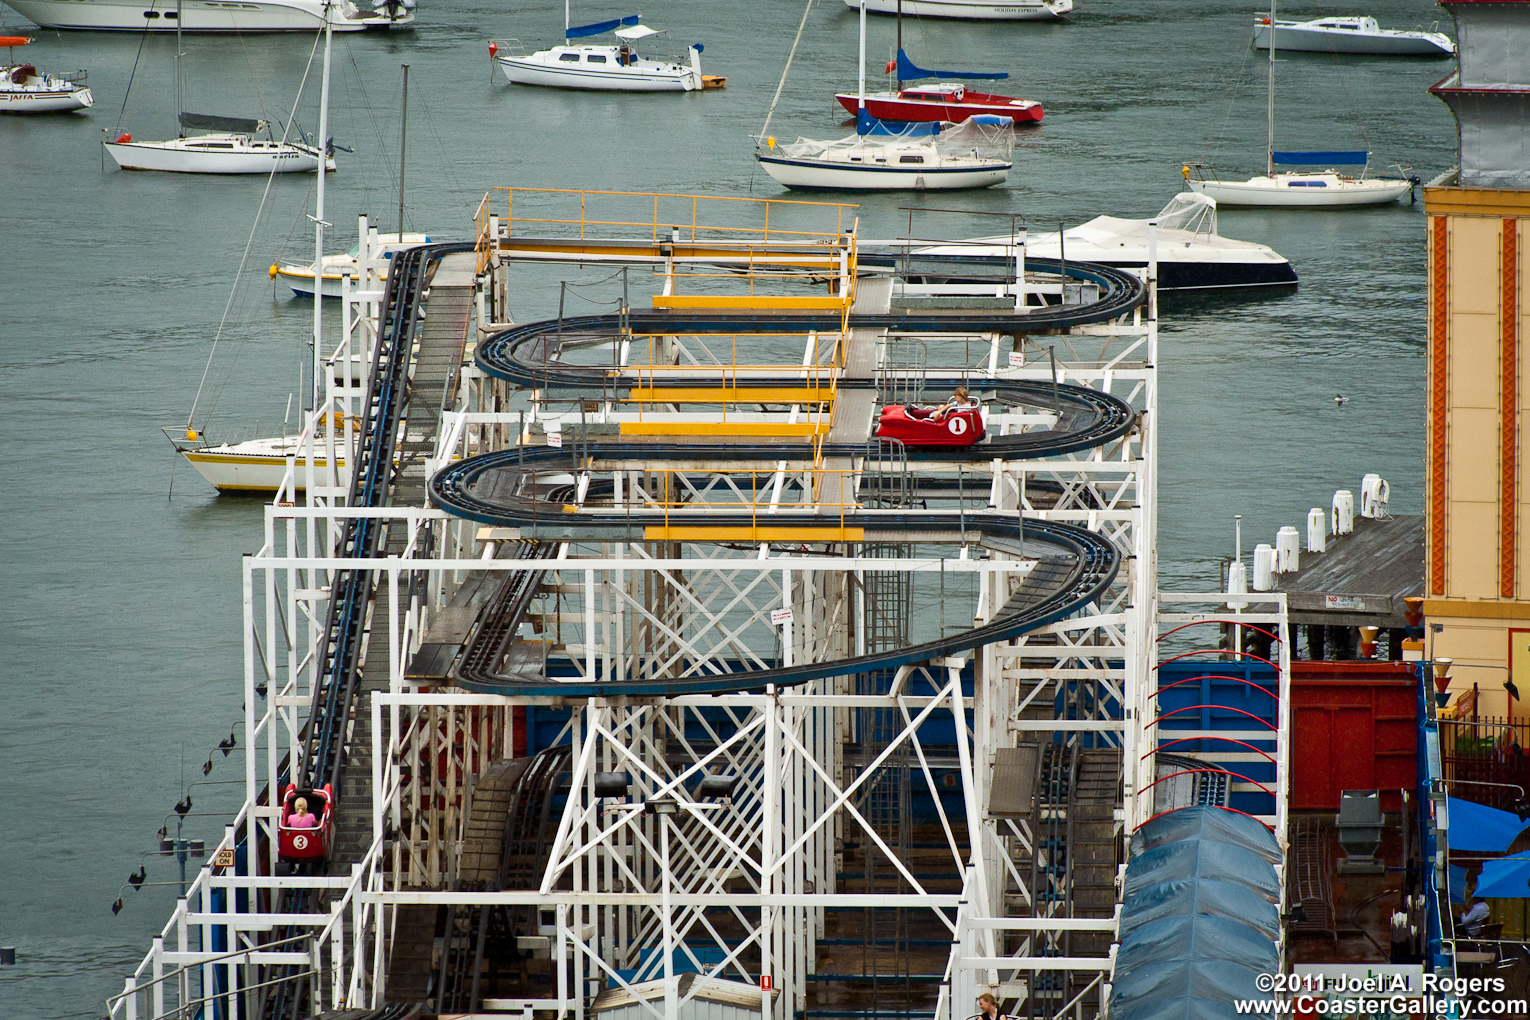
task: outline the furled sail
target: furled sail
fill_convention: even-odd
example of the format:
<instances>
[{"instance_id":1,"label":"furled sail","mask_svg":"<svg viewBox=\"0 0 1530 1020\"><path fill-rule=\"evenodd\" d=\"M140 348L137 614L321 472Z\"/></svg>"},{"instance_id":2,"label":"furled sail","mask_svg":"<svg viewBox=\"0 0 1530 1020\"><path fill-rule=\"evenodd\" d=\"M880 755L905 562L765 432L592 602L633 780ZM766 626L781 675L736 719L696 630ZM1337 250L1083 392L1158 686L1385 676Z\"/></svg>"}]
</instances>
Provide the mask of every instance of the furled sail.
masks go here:
<instances>
[{"instance_id":1,"label":"furled sail","mask_svg":"<svg viewBox=\"0 0 1530 1020\"><path fill-rule=\"evenodd\" d=\"M1368 163L1369 152L1364 150L1324 151L1277 151L1272 152L1273 162L1278 165L1316 166L1321 165L1363 165Z\"/></svg>"},{"instance_id":2,"label":"furled sail","mask_svg":"<svg viewBox=\"0 0 1530 1020\"><path fill-rule=\"evenodd\" d=\"M267 122L263 120L230 117L183 112L179 116L180 125L188 129L249 134L258 133L266 128Z\"/></svg>"},{"instance_id":3,"label":"furled sail","mask_svg":"<svg viewBox=\"0 0 1530 1020\"><path fill-rule=\"evenodd\" d=\"M1009 78L1007 72L969 72L942 70L929 70L918 67L910 61L904 50L899 49L897 56L897 76L899 80L915 80L934 77L973 80L996 80Z\"/></svg>"},{"instance_id":4,"label":"furled sail","mask_svg":"<svg viewBox=\"0 0 1530 1020\"><path fill-rule=\"evenodd\" d=\"M631 26L639 24L640 18L639 14L583 26L569 27L565 33L566 39L582 38L604 34L624 26Z\"/></svg>"}]
</instances>

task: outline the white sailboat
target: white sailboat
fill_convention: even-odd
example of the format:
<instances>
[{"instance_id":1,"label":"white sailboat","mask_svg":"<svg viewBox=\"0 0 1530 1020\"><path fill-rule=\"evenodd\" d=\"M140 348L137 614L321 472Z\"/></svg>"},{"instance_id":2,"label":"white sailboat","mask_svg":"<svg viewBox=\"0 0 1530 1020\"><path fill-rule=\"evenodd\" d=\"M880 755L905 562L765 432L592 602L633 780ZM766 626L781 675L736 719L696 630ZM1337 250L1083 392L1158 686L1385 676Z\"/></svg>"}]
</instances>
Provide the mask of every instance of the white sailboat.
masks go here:
<instances>
[{"instance_id":1,"label":"white sailboat","mask_svg":"<svg viewBox=\"0 0 1530 1020\"><path fill-rule=\"evenodd\" d=\"M334 171L336 167L331 148L323 151L311 144L275 139L264 120L191 113L184 110L181 62L181 35L177 31L176 84L179 136L165 141L135 140L130 133L122 133L114 140L101 143L120 169L131 170L227 175L296 172ZM188 136L187 130L199 130L207 133ZM266 130L265 139L257 136Z\"/></svg>"},{"instance_id":2,"label":"white sailboat","mask_svg":"<svg viewBox=\"0 0 1530 1020\"><path fill-rule=\"evenodd\" d=\"M211 444L194 425L196 401L183 429L163 430L182 457L219 492L250 493L278 492L286 489L289 496L308 489L309 462L316 485L347 488L351 477L343 443L334 442L335 432L344 426L337 413L326 422L317 407L324 388L320 379L335 371L349 372L350 366L346 361L327 368L323 352L323 301L314 301L311 378L314 410L302 435L262 438L233 443ZM319 128L321 138L327 136L333 27L326 27ZM320 174L316 182L315 237L315 264L322 264L325 232L325 175ZM326 436L321 440L317 433L327 424ZM289 464L295 468L289 482Z\"/></svg>"},{"instance_id":3,"label":"white sailboat","mask_svg":"<svg viewBox=\"0 0 1530 1020\"><path fill-rule=\"evenodd\" d=\"M490 43L490 54L510 83L584 90L642 92L698 91L722 87L726 79L702 75L700 60L703 45L691 44L687 49L688 61L647 59L637 54L636 43L662 33L640 23L640 16L633 15L583 26L570 26L569 3L565 0L565 44L527 54L517 39ZM616 35L618 44L588 44L572 42L608 33Z\"/></svg>"},{"instance_id":4,"label":"white sailboat","mask_svg":"<svg viewBox=\"0 0 1530 1020\"><path fill-rule=\"evenodd\" d=\"M0 44L8 48L7 62L0 66L0 113L53 112L74 111L91 108L94 102L90 89L83 84L87 73L79 70L71 75L55 75L39 71L34 65L24 62L17 64L10 48L27 45L34 41L29 37L0 36Z\"/></svg>"},{"instance_id":5,"label":"white sailboat","mask_svg":"<svg viewBox=\"0 0 1530 1020\"><path fill-rule=\"evenodd\" d=\"M1363 150L1347 151L1278 151L1274 143L1275 95L1275 44L1269 47L1267 93L1267 174L1242 181L1206 179L1192 172L1191 163L1182 168L1189 189L1213 198L1222 206L1329 208L1390 203L1412 192L1416 179L1401 177L1368 177L1363 170L1359 177L1341 173L1331 167L1353 165L1368 166L1369 153ZM1276 171L1277 166L1325 167L1317 171ZM1269 19L1276 20L1275 4L1272 0Z\"/></svg>"},{"instance_id":6,"label":"white sailboat","mask_svg":"<svg viewBox=\"0 0 1530 1020\"><path fill-rule=\"evenodd\" d=\"M761 134L766 147L756 150L756 160L775 181L789 188L845 190L952 190L990 187L1004 182L1012 165L1009 156L1013 121L1009 118L975 116L956 126L929 122L893 128L871 117L866 109L865 62L866 3L860 0L860 13L857 134L837 141L798 140L781 146L768 134L769 114Z\"/></svg>"}]
</instances>

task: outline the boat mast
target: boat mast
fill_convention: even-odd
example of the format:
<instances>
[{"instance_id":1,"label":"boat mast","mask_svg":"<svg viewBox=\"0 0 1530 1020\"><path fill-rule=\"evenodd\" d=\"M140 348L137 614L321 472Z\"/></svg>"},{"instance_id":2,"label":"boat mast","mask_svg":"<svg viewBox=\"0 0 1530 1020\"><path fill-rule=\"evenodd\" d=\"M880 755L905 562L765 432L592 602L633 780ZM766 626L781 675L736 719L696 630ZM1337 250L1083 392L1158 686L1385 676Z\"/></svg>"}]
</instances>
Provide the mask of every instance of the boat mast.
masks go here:
<instances>
[{"instance_id":1,"label":"boat mast","mask_svg":"<svg viewBox=\"0 0 1530 1020\"><path fill-rule=\"evenodd\" d=\"M1275 95L1274 91L1276 39L1276 12L1277 0L1270 0L1268 50L1269 54L1267 90L1267 176L1273 178L1274 174L1273 152L1274 138L1274 119Z\"/></svg>"},{"instance_id":2,"label":"boat mast","mask_svg":"<svg viewBox=\"0 0 1530 1020\"><path fill-rule=\"evenodd\" d=\"M903 49L902 42L902 15L903 5L902 0L898 0L897 7L897 27L896 42L897 54L901 55ZM894 91L901 92L903 83L901 77L901 63L895 63L896 73L896 82Z\"/></svg>"},{"instance_id":3,"label":"boat mast","mask_svg":"<svg viewBox=\"0 0 1530 1020\"><path fill-rule=\"evenodd\" d=\"M859 15L860 40L859 45L858 90L858 111L865 111L865 67L866 45L865 37L866 21L866 0L860 0Z\"/></svg>"},{"instance_id":4,"label":"boat mast","mask_svg":"<svg viewBox=\"0 0 1530 1020\"><path fill-rule=\"evenodd\" d=\"M322 10L324 21L325 43L318 136L318 176L316 189L315 236L315 270L312 381L312 409L317 415L321 397L320 380L322 372L323 266L325 231L324 206L328 148L328 112L332 42L332 23L329 3L324 3Z\"/></svg>"},{"instance_id":5,"label":"boat mast","mask_svg":"<svg viewBox=\"0 0 1530 1020\"><path fill-rule=\"evenodd\" d=\"M183 102L182 47L182 32L181 21L182 5L181 0L177 0L177 9L176 56L175 60L177 124L178 138L185 138L185 132L180 116L184 109Z\"/></svg>"},{"instance_id":6,"label":"boat mast","mask_svg":"<svg viewBox=\"0 0 1530 1020\"><path fill-rule=\"evenodd\" d=\"M567 42L567 32L570 26L570 19L569 0L565 0L565 42Z\"/></svg>"},{"instance_id":7,"label":"boat mast","mask_svg":"<svg viewBox=\"0 0 1530 1020\"><path fill-rule=\"evenodd\" d=\"M407 108L409 64L401 64L403 72L403 85L400 156L399 187L398 243L402 243L404 234L405 182L405 157L407 138Z\"/></svg>"}]
</instances>

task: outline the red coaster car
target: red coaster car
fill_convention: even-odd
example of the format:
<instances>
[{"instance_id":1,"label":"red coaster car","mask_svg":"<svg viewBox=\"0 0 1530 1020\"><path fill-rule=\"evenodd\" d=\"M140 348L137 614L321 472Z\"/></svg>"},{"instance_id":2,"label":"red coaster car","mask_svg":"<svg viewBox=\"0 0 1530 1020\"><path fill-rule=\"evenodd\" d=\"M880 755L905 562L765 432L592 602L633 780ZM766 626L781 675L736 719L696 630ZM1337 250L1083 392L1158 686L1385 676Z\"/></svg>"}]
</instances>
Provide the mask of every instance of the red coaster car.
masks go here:
<instances>
[{"instance_id":1,"label":"red coaster car","mask_svg":"<svg viewBox=\"0 0 1530 1020\"><path fill-rule=\"evenodd\" d=\"M971 403L954 407L911 405L889 405L882 410L876 437L897 439L909 445L970 446L981 440L986 433L979 404Z\"/></svg>"},{"instance_id":2,"label":"red coaster car","mask_svg":"<svg viewBox=\"0 0 1530 1020\"><path fill-rule=\"evenodd\" d=\"M332 847L335 827L332 786L327 784L320 790L301 791L294 785L287 785L278 826L278 854L281 861L296 864L303 864L327 858ZM318 822L312 826L297 826L290 823L297 816L296 803L300 800L305 801L308 811Z\"/></svg>"}]
</instances>

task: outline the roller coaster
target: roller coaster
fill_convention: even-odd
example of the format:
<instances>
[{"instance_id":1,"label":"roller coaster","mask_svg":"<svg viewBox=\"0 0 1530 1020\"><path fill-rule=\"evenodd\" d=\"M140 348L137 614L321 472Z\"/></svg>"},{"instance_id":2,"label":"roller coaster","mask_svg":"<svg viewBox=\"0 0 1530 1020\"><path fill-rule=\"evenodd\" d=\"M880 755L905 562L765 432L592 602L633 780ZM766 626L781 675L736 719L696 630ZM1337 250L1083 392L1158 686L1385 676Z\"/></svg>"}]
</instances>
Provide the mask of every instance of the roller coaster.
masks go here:
<instances>
[{"instance_id":1,"label":"roller coaster","mask_svg":"<svg viewBox=\"0 0 1530 1020\"><path fill-rule=\"evenodd\" d=\"M144 963L113 1015L159 1017L192 1005L282 1020L343 1008L503 1011L578 1019L630 1003L675 1020L699 998L729 996L773 1017L962 1017L978 988L997 988L1015 1015L1052 1018L1097 1008L1109 969L1113 867L1143 805L1120 792L1149 785L1152 762L1139 762L1152 630L1156 322L1151 278L1091 265L1032 260L1006 282L1018 306L859 307L857 294L892 294L899 260L868 258L869 277L856 268L854 231L829 230L798 281L830 286L809 312L774 297L694 296L685 307L506 324L510 278L538 247L489 220L474 245L428 245L395 256L383 287L375 266L348 296L347 337L332 357L367 354L364 386L332 391L310 417L309 441L340 420L360 421L350 490L269 507L265 548L245 563L249 799L226 839L232 862L206 871L172 925L200 933L200 951ZM1051 338L1046 361L919 369L921 386L972 388L997 426L971 447L915 447L876 441L859 424L892 398L878 369L908 337L939 352L978 337L995 353L999 336ZM272 783L336 790L342 828L326 874L274 874ZM668 353L722 334L761 348L825 334L830 360L768 366L629 359L645 342ZM449 292L476 296L479 341L469 346L467 311L442 327ZM994 265L954 258L938 267L944 280L994 280ZM672 271L676 248L655 229L652 256L640 241L619 250ZM734 239L701 253L736 274L746 243ZM762 237L746 257L801 258L801 237L780 249ZM995 765L1018 746L1047 748L1019 773ZM1032 791L1017 811L999 810L1012 780ZM427 378L426 354L463 368ZM1071 283L1087 284L1090 299L1066 303Z\"/></svg>"}]
</instances>

